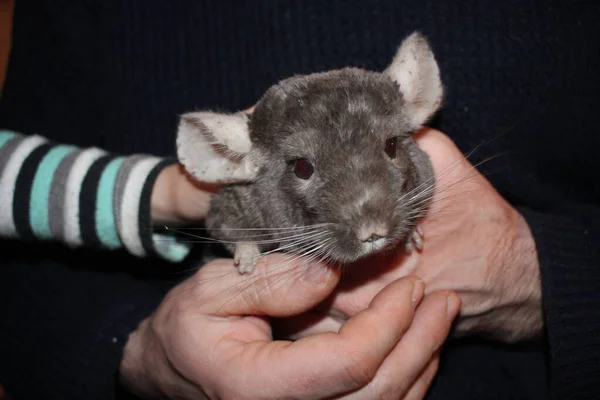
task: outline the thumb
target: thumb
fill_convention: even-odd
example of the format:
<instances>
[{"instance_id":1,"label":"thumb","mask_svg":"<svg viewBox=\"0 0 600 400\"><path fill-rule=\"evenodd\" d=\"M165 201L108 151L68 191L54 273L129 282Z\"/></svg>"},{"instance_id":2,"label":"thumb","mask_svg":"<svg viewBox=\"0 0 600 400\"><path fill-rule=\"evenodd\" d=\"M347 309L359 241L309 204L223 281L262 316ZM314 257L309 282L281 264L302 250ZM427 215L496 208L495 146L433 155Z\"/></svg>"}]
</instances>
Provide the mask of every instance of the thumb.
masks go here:
<instances>
[{"instance_id":1,"label":"thumb","mask_svg":"<svg viewBox=\"0 0 600 400\"><path fill-rule=\"evenodd\" d=\"M251 315L265 315L275 317L287 317L303 313L324 300L332 293L340 279L340 269L327 264L281 253L274 253L260 257L253 272L249 274L240 274L231 259L216 260L202 267L196 277L196 285L201 298L197 304L201 304L202 311L208 314L221 317Z\"/></svg>"}]
</instances>

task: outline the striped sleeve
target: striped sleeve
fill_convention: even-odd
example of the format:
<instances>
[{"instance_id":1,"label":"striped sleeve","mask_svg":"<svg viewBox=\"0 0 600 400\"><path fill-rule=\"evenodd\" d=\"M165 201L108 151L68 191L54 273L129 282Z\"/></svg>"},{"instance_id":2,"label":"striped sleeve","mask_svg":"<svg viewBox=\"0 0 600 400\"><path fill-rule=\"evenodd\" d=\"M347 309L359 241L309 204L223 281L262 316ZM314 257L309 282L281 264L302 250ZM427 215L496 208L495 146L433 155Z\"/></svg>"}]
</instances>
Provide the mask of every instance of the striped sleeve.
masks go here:
<instances>
[{"instance_id":1,"label":"striped sleeve","mask_svg":"<svg viewBox=\"0 0 600 400\"><path fill-rule=\"evenodd\" d=\"M188 245L164 234L157 234L152 227L150 201L153 185L161 169L176 161L142 154L123 156L116 155L97 148L79 148L75 146L56 143L37 135L27 136L7 130L0 132L0 236L24 240L51 240L60 241L71 247L93 247L110 250L123 249L138 257L158 256L173 262L181 261L189 252Z\"/></svg>"}]
</instances>

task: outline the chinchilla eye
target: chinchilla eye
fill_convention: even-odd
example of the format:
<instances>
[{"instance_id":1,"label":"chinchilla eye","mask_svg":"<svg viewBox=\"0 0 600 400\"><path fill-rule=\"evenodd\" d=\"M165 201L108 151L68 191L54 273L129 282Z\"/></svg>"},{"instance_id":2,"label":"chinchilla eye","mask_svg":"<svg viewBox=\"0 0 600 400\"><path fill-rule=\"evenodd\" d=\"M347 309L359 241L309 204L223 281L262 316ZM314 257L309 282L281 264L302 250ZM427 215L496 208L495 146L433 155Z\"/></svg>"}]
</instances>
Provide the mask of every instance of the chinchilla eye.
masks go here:
<instances>
[{"instance_id":1,"label":"chinchilla eye","mask_svg":"<svg viewBox=\"0 0 600 400\"><path fill-rule=\"evenodd\" d=\"M299 158L294 161L294 171L296 175L300 178L305 180L310 178L314 172L314 168L312 164L305 158Z\"/></svg>"},{"instance_id":2,"label":"chinchilla eye","mask_svg":"<svg viewBox=\"0 0 600 400\"><path fill-rule=\"evenodd\" d=\"M397 139L395 138L391 138L386 141L385 146L385 151L388 156L393 160L396 156L396 151L397 147L396 145Z\"/></svg>"}]
</instances>

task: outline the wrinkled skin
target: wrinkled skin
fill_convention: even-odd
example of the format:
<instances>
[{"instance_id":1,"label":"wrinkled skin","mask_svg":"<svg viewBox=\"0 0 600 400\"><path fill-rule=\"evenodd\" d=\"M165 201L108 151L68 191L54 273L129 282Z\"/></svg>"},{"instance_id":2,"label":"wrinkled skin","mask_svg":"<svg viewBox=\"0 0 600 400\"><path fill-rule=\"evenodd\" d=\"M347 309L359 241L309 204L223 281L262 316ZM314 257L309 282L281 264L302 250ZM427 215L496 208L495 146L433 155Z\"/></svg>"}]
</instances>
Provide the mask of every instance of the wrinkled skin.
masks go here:
<instances>
[{"instance_id":1,"label":"wrinkled skin","mask_svg":"<svg viewBox=\"0 0 600 400\"><path fill-rule=\"evenodd\" d=\"M220 259L204 265L195 275L170 291L156 311L150 316L130 335L120 367L120 379L130 391L144 398L211 399L394 399L419 400L424 397L437 371L439 360L439 349L447 336L460 306L459 298L451 292L441 291L424 297L424 283L412 276L395 281L373 298L367 309L357 313L340 326L339 331L312 335L294 342L273 339L269 317L286 317L305 312L332 292L340 279L339 271L318 263L289 265L279 253L262 257L251 279L239 274L230 259Z\"/></svg>"}]
</instances>

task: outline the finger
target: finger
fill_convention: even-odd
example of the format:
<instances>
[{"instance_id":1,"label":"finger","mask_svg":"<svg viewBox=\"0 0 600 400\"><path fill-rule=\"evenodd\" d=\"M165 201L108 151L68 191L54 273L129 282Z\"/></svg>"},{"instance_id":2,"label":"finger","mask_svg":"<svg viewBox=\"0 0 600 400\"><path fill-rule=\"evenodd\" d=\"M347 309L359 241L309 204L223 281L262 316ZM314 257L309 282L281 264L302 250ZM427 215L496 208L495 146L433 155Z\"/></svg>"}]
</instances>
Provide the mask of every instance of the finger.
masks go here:
<instances>
[{"instance_id":1,"label":"finger","mask_svg":"<svg viewBox=\"0 0 600 400\"><path fill-rule=\"evenodd\" d=\"M412 325L395 348L385 360L371 385L377 393L393 393L397 395L404 395L414 384L423 370L437 352L448 336L454 319L458 313L460 306L460 299L452 292L443 291L434 293L426 297L416 311Z\"/></svg>"},{"instance_id":2,"label":"finger","mask_svg":"<svg viewBox=\"0 0 600 400\"><path fill-rule=\"evenodd\" d=\"M320 398L348 392L367 385L375 375L381 364L410 325L414 314L415 306L421 299L424 289L421 281L415 285L417 277L407 277L392 283L378 294L367 309L360 312L346 322L337 333L325 333L307 337L292 343L283 342L256 341L248 343L234 343L230 341L225 345L235 347L233 352L229 352L232 364L225 367L232 375L241 377L248 374L248 366L253 366L252 382L281 382L281 395L297 397ZM247 381L236 383L238 387L246 387ZM243 371L234 371L241 366L245 367Z\"/></svg>"},{"instance_id":3,"label":"finger","mask_svg":"<svg viewBox=\"0 0 600 400\"><path fill-rule=\"evenodd\" d=\"M330 316L320 312L309 311L300 315L288 318L276 320L271 323L274 333L277 337L281 337L293 340L297 340L301 338L326 332L338 332L342 324Z\"/></svg>"},{"instance_id":4,"label":"finger","mask_svg":"<svg viewBox=\"0 0 600 400\"><path fill-rule=\"evenodd\" d=\"M198 311L211 315L221 317L251 315L267 315L273 317L284 317L299 314L306 311L325 299L334 289L340 277L340 271L326 264L313 261L307 261L301 258L292 258L288 255L274 253L260 258L254 271L249 274L240 274L231 259L216 260L204 266L192 280L197 294Z\"/></svg>"},{"instance_id":5,"label":"finger","mask_svg":"<svg viewBox=\"0 0 600 400\"><path fill-rule=\"evenodd\" d=\"M406 394L402 400L422 400L425 396L429 390L434 379L437 373L439 365L439 355L435 355L430 361L415 383Z\"/></svg>"},{"instance_id":6,"label":"finger","mask_svg":"<svg viewBox=\"0 0 600 400\"><path fill-rule=\"evenodd\" d=\"M360 311L384 288L389 284L401 276L396 276L395 278L372 280L361 285L358 290L340 291L336 291L334 300L331 307L339 313L334 316L342 321L344 316L352 316ZM341 285L345 285L348 281L345 276L341 284Z\"/></svg>"}]
</instances>

